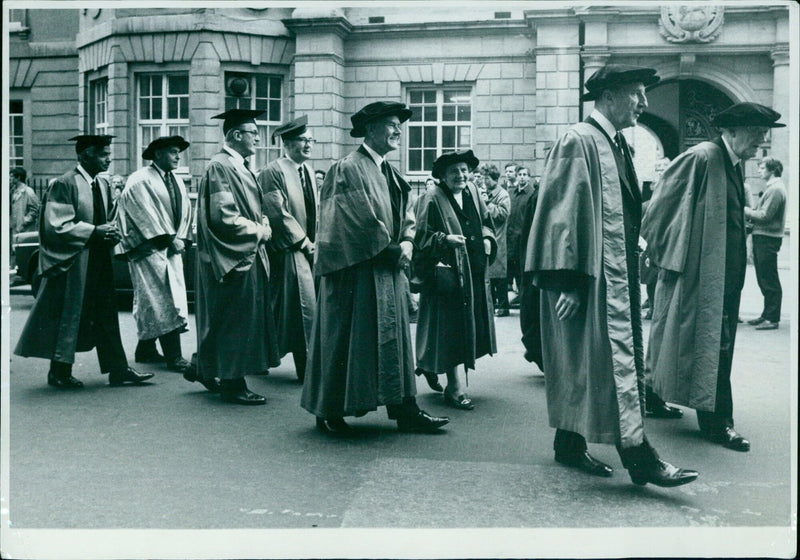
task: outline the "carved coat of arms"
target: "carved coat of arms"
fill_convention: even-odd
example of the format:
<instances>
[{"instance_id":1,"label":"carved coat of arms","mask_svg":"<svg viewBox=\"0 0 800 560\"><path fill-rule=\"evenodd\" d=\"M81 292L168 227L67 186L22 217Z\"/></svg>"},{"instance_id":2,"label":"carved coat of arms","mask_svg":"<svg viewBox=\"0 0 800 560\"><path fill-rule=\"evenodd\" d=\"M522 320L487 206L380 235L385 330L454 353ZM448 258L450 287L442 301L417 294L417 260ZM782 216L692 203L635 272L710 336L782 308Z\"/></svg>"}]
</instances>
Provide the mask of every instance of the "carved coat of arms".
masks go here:
<instances>
[{"instance_id":1,"label":"carved coat of arms","mask_svg":"<svg viewBox=\"0 0 800 560\"><path fill-rule=\"evenodd\" d=\"M720 34L722 29L724 8L720 6L698 5L672 5L662 7L659 23L660 33L667 41L677 43L693 42L706 43L715 40Z\"/></svg>"}]
</instances>

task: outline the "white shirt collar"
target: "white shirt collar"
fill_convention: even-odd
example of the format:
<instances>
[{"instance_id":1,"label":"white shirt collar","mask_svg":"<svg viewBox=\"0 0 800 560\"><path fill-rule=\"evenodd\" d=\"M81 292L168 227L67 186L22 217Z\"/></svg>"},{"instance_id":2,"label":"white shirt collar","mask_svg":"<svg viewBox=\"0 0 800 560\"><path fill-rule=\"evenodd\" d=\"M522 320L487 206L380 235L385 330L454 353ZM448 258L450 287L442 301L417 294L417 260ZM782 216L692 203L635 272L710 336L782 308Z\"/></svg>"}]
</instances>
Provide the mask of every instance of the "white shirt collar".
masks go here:
<instances>
[{"instance_id":1,"label":"white shirt collar","mask_svg":"<svg viewBox=\"0 0 800 560\"><path fill-rule=\"evenodd\" d=\"M727 141L723 135L722 140L727 150L729 156L734 167L741 161L741 158L733 152L730 145Z\"/></svg>"},{"instance_id":2,"label":"white shirt collar","mask_svg":"<svg viewBox=\"0 0 800 560\"><path fill-rule=\"evenodd\" d=\"M244 165L244 157L238 152L227 145L223 145L223 149L231 155L234 159L235 160L243 165Z\"/></svg>"},{"instance_id":3,"label":"white shirt collar","mask_svg":"<svg viewBox=\"0 0 800 560\"><path fill-rule=\"evenodd\" d=\"M380 155L365 143L361 144L366 150L373 160L380 169L384 160L384 157Z\"/></svg>"},{"instance_id":4,"label":"white shirt collar","mask_svg":"<svg viewBox=\"0 0 800 560\"><path fill-rule=\"evenodd\" d=\"M594 119L608 135L614 141L617 131L614 126L603 113L596 109L594 109L591 114L590 117Z\"/></svg>"},{"instance_id":5,"label":"white shirt collar","mask_svg":"<svg viewBox=\"0 0 800 560\"><path fill-rule=\"evenodd\" d=\"M770 186L776 183L781 182L781 177L772 176L766 183L765 186L769 187Z\"/></svg>"},{"instance_id":6,"label":"white shirt collar","mask_svg":"<svg viewBox=\"0 0 800 560\"><path fill-rule=\"evenodd\" d=\"M90 185L92 184L94 180L82 166L83 165L79 164L78 163L77 168L79 172Z\"/></svg>"}]
</instances>

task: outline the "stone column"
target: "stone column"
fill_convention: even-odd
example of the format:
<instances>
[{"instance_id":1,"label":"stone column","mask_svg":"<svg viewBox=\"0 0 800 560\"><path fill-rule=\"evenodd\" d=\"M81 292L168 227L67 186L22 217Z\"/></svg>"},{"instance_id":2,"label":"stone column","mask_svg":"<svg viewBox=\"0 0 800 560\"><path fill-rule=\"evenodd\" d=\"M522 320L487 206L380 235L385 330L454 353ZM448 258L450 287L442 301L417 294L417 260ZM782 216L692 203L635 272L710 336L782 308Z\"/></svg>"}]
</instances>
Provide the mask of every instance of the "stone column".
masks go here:
<instances>
[{"instance_id":1,"label":"stone column","mask_svg":"<svg viewBox=\"0 0 800 560\"><path fill-rule=\"evenodd\" d=\"M127 176L136 169L140 160L140 154L136 153L138 112L135 103L133 103L133 119L129 119L130 114L128 103L130 97L128 73L128 64L121 49L117 46L112 46L112 52L111 61L107 69L107 104L108 134L116 136L111 144L112 154L112 164L111 169L114 175Z\"/></svg>"},{"instance_id":2,"label":"stone column","mask_svg":"<svg viewBox=\"0 0 800 560\"><path fill-rule=\"evenodd\" d=\"M771 154L784 164L784 181L786 185L796 185L798 178L789 164L789 147L790 90L791 79L790 74L788 45L776 48L770 53L773 61L773 95L772 108L782 115L780 121L788 125L784 128L773 129L771 133Z\"/></svg>"},{"instance_id":3,"label":"stone column","mask_svg":"<svg viewBox=\"0 0 800 560\"><path fill-rule=\"evenodd\" d=\"M580 21L568 10L556 10L545 16L531 12L529 21L536 29L536 46L534 50L536 62L536 101L535 158L533 175L541 175L544 169L544 163L548 152L558 138L573 124L580 120L580 58L579 31Z\"/></svg>"},{"instance_id":4,"label":"stone column","mask_svg":"<svg viewBox=\"0 0 800 560\"><path fill-rule=\"evenodd\" d=\"M308 117L308 125L317 141L312 157L312 164L326 170L333 161L343 157L342 147L348 145L346 137L350 128L349 114L345 112L344 94L345 78L344 41L353 28L340 9L298 8L293 11L292 20L283 20L287 27L295 33L294 78L294 117L305 113Z\"/></svg>"},{"instance_id":5,"label":"stone column","mask_svg":"<svg viewBox=\"0 0 800 560\"><path fill-rule=\"evenodd\" d=\"M192 178L192 190L196 191L199 179L210 159L223 145L222 121L210 119L214 115L224 111L222 90L224 86L220 58L210 40L201 40L191 60L189 79L189 88L191 95L189 114L191 145L189 149L191 158L190 171Z\"/></svg>"}]
</instances>

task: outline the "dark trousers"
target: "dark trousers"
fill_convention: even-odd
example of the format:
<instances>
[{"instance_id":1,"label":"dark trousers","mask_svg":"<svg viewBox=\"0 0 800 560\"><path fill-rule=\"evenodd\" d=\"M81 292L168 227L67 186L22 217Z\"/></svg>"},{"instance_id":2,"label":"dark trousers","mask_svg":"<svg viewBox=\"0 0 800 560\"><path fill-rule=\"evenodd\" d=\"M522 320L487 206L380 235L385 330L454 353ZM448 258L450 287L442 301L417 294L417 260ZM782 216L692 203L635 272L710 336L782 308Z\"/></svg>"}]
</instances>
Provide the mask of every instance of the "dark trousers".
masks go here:
<instances>
[{"instance_id":1,"label":"dark trousers","mask_svg":"<svg viewBox=\"0 0 800 560\"><path fill-rule=\"evenodd\" d=\"M759 287L764 299L764 305L761 317L770 322L779 322L780 318L782 298L782 289L778 273L777 262L777 256L782 243L782 238L759 235L752 235L754 266Z\"/></svg>"},{"instance_id":2,"label":"dark trousers","mask_svg":"<svg viewBox=\"0 0 800 560\"><path fill-rule=\"evenodd\" d=\"M493 301L496 309L508 310L509 308L507 278L492 278L490 281L492 293Z\"/></svg>"},{"instance_id":3,"label":"dark trousers","mask_svg":"<svg viewBox=\"0 0 800 560\"><path fill-rule=\"evenodd\" d=\"M521 290L522 274L522 268L518 258L509 257L507 260L507 279L509 286L515 283L519 292ZM516 250L509 246L509 254Z\"/></svg>"},{"instance_id":4,"label":"dark trousers","mask_svg":"<svg viewBox=\"0 0 800 560\"><path fill-rule=\"evenodd\" d=\"M723 302L723 308L722 327L716 389L716 404L714 412L697 411L698 424L702 431L712 433L717 432L725 428L734 426L731 381L731 374L734 346L738 322L739 307L741 294L740 290L732 293L726 293Z\"/></svg>"}]
</instances>

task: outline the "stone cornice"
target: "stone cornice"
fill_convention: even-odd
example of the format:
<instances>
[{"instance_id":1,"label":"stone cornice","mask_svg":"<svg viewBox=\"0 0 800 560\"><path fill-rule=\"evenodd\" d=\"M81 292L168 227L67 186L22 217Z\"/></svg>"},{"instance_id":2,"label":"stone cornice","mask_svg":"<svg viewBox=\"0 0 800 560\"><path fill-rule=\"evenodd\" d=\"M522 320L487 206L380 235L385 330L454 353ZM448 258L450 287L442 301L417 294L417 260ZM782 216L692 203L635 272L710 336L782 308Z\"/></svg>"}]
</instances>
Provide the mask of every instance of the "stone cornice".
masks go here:
<instances>
[{"instance_id":1,"label":"stone cornice","mask_svg":"<svg viewBox=\"0 0 800 560\"><path fill-rule=\"evenodd\" d=\"M75 43L71 41L57 42L15 42L11 41L9 45L9 58L24 58L67 57L76 57L78 54Z\"/></svg>"},{"instance_id":2,"label":"stone cornice","mask_svg":"<svg viewBox=\"0 0 800 560\"><path fill-rule=\"evenodd\" d=\"M610 46L609 51L613 56L650 55L680 55L689 52L696 55L707 56L748 55L770 54L775 48L775 43L763 44L729 45L715 45L692 44L690 49L684 44L677 45L673 44L656 45Z\"/></svg>"},{"instance_id":3,"label":"stone cornice","mask_svg":"<svg viewBox=\"0 0 800 560\"><path fill-rule=\"evenodd\" d=\"M523 31L528 29L527 23L520 20L492 20L465 22L461 21L449 21L391 24L374 24L353 26L353 35L358 35L367 40L371 34L402 33L403 37L428 36L437 32L451 32L456 31L461 35L473 35L487 31L507 32L516 30Z\"/></svg>"},{"instance_id":4,"label":"stone cornice","mask_svg":"<svg viewBox=\"0 0 800 560\"><path fill-rule=\"evenodd\" d=\"M283 24L292 32L296 34L309 33L332 33L343 39L347 38L353 30L352 24L342 15L337 17L325 17L291 18L282 20Z\"/></svg>"},{"instance_id":5,"label":"stone cornice","mask_svg":"<svg viewBox=\"0 0 800 560\"><path fill-rule=\"evenodd\" d=\"M316 52L314 53L295 53L293 57L293 62L308 61L333 61L340 65L345 66L345 60L340 54L332 52Z\"/></svg>"}]
</instances>

